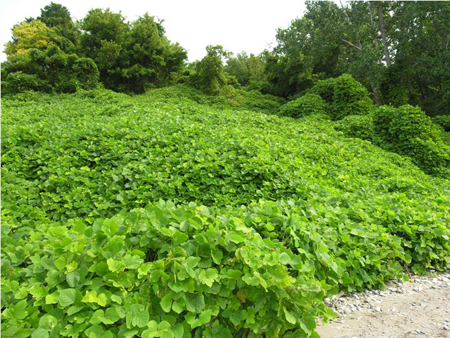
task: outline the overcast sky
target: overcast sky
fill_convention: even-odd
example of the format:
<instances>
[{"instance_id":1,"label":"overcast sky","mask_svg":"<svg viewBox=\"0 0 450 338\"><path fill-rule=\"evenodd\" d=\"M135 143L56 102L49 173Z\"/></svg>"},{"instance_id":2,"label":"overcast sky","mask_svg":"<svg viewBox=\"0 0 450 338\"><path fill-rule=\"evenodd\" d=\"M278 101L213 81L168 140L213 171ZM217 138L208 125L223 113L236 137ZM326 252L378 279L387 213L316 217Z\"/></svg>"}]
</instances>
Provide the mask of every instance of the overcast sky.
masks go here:
<instances>
[{"instance_id":1,"label":"overcast sky","mask_svg":"<svg viewBox=\"0 0 450 338\"><path fill-rule=\"evenodd\" d=\"M199 59L206 55L205 46L220 44L227 50L236 53L243 51L256 54L271 46L275 45L276 28L286 28L294 18L302 16L305 7L304 0L229 0L225 1L205 0L124 0L54 0L67 7L75 20L82 19L91 8L109 8L115 12L121 11L128 20L133 20L146 12L163 20L168 38L173 42L178 42L187 49L190 62ZM12 26L27 17L37 17L40 13L40 9L49 4L51 0L1 0L0 19L0 42L2 46L1 61L7 59L3 52L5 43L11 39L11 30Z\"/></svg>"}]
</instances>

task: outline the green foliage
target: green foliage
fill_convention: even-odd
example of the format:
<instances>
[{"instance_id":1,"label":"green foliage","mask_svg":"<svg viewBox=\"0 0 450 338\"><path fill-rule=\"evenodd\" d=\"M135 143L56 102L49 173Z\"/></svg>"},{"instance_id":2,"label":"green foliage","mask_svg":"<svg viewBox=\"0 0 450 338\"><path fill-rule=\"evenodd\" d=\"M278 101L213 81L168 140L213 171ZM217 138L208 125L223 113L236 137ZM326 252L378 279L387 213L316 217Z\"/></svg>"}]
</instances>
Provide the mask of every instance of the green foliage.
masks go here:
<instances>
[{"instance_id":1,"label":"green foliage","mask_svg":"<svg viewBox=\"0 0 450 338\"><path fill-rule=\"evenodd\" d=\"M374 129L380 144L385 148L410 157L418 165L425 171L432 174L440 174L446 176L449 174L450 162L450 147L443 142L439 129L425 113L420 108L407 105L396 108L386 106L376 109L374 116Z\"/></svg>"},{"instance_id":2,"label":"green foliage","mask_svg":"<svg viewBox=\"0 0 450 338\"><path fill-rule=\"evenodd\" d=\"M290 101L281 107L279 114L282 116L287 116L297 118L313 114L326 114L328 109L328 105L319 95L315 94L306 94L294 100Z\"/></svg>"},{"instance_id":3,"label":"green foliage","mask_svg":"<svg viewBox=\"0 0 450 338\"><path fill-rule=\"evenodd\" d=\"M69 10L65 6L55 3L51 2L50 4L41 9L41 13L38 20L44 23L51 28L55 28L59 35L64 38L71 42L72 46L76 47L79 43L80 32L78 28L72 20Z\"/></svg>"},{"instance_id":4,"label":"green foliage","mask_svg":"<svg viewBox=\"0 0 450 338\"><path fill-rule=\"evenodd\" d=\"M403 276L403 267L420 274L429 268L444 269L450 265L450 195L448 179L427 175L408 160L363 141L342 137L342 133L334 131L334 122L312 115L297 120L210 104L210 98L191 88L178 86L153 90L133 97L105 90L84 91L56 96L36 93L9 97L2 101L2 304L2 335L12 337L28 336L115 337L222 337L242 336L255 337L315 337L315 319L334 317L321 300L339 292L383 287L387 280Z\"/></svg>"},{"instance_id":5,"label":"green foliage","mask_svg":"<svg viewBox=\"0 0 450 338\"><path fill-rule=\"evenodd\" d=\"M228 52L224 50L222 46L218 45L214 46L206 46L207 54L202 60L196 62L194 66L195 70L190 82L194 87L209 95L218 95L221 91L222 87L227 83L227 77L224 69L223 60L229 56Z\"/></svg>"},{"instance_id":6,"label":"green foliage","mask_svg":"<svg viewBox=\"0 0 450 338\"><path fill-rule=\"evenodd\" d=\"M28 234L20 232L20 236L11 236L9 226L2 227L4 244L3 271L8 270L9 278L3 285L3 304L8 308L3 314L2 332L15 332L19 329L30 332L44 330L47 334L63 336L71 335L80 336L84 333L95 330L97 337L114 337L133 333L141 337L165 336L170 337L213 336L219 330L223 336L283 336L289 329L308 337L315 327L315 315L330 317L333 313L321 302L327 291L327 285L313 278L314 267L303 260L303 255L295 254L276 241L262 237L239 219L215 214L207 208L193 205L175 208L173 204L160 202L113 218L95 221L91 227L78 220L62 225L42 224Z\"/></svg>"},{"instance_id":7,"label":"green foliage","mask_svg":"<svg viewBox=\"0 0 450 338\"><path fill-rule=\"evenodd\" d=\"M37 77L37 75L23 73L22 71L18 71L12 73L8 75L6 79L2 80L2 95L9 94L13 94L30 91L47 91L50 89L48 84Z\"/></svg>"},{"instance_id":8,"label":"green foliage","mask_svg":"<svg viewBox=\"0 0 450 338\"><path fill-rule=\"evenodd\" d=\"M13 27L12 32L12 41L7 42L5 45L5 53L9 60L14 57L26 54L32 49L37 49L45 51L48 48L59 44L60 40L55 30L46 26L45 24L38 20L34 20L30 22L23 22Z\"/></svg>"},{"instance_id":9,"label":"green foliage","mask_svg":"<svg viewBox=\"0 0 450 338\"><path fill-rule=\"evenodd\" d=\"M312 92L322 97L322 99L329 103L330 107L328 111L332 119L339 120L350 115L364 115L370 113L372 107L372 103L365 88L350 75L344 74L339 77L320 81L312 88Z\"/></svg>"},{"instance_id":10,"label":"green foliage","mask_svg":"<svg viewBox=\"0 0 450 338\"><path fill-rule=\"evenodd\" d=\"M106 88L131 93L141 93L150 88L166 85L174 81L174 74L180 71L187 56L186 51L177 44L172 44L164 34L162 23L146 13L128 25L124 17L119 13L112 12L108 9L92 9L82 21L81 27L86 33L81 36L81 47L84 54L94 60L100 70L100 78Z\"/></svg>"},{"instance_id":11,"label":"green foliage","mask_svg":"<svg viewBox=\"0 0 450 338\"><path fill-rule=\"evenodd\" d=\"M249 86L247 85L257 86L262 83L266 82L266 76L264 72L265 66L265 61L263 55L254 55L252 54L248 55L244 52L243 52L236 55L236 57L229 57L226 64L225 69L228 74L235 77L242 86Z\"/></svg>"},{"instance_id":12,"label":"green foliage","mask_svg":"<svg viewBox=\"0 0 450 338\"><path fill-rule=\"evenodd\" d=\"M4 65L4 71L6 75L4 89L6 93L16 93L29 90L42 91L52 91L66 93L74 92L80 89L88 90L96 87L99 79L99 73L95 64L92 59L77 56L76 54L67 54L57 47L53 46L43 51L36 49L31 49L24 55L19 55L8 60Z\"/></svg>"},{"instance_id":13,"label":"green foliage","mask_svg":"<svg viewBox=\"0 0 450 338\"><path fill-rule=\"evenodd\" d=\"M341 120L336 122L335 129L343 132L345 136L349 137L358 138L372 142L374 141L375 137L375 133L373 123L373 117L370 113L369 115L351 115L347 116Z\"/></svg>"},{"instance_id":14,"label":"green foliage","mask_svg":"<svg viewBox=\"0 0 450 338\"><path fill-rule=\"evenodd\" d=\"M433 117L433 122L434 122L442 127L446 132L450 132L450 115L440 115Z\"/></svg>"}]
</instances>

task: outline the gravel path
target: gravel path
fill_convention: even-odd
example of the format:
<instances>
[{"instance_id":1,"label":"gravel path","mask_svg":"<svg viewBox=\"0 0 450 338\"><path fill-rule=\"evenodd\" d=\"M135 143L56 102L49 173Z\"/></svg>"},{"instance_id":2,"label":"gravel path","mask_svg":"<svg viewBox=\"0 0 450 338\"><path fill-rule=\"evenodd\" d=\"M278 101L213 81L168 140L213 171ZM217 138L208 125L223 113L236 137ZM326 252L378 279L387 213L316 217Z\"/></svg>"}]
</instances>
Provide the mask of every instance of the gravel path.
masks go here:
<instances>
[{"instance_id":1,"label":"gravel path","mask_svg":"<svg viewBox=\"0 0 450 338\"><path fill-rule=\"evenodd\" d=\"M385 338L404 338L415 337L450 338L450 271L433 277L413 276L409 282L403 283L399 280L391 282L385 291L378 290L361 293L353 293L334 298L327 302L340 316L326 325L319 325L317 332L324 338L364 338L368 337Z\"/></svg>"}]
</instances>

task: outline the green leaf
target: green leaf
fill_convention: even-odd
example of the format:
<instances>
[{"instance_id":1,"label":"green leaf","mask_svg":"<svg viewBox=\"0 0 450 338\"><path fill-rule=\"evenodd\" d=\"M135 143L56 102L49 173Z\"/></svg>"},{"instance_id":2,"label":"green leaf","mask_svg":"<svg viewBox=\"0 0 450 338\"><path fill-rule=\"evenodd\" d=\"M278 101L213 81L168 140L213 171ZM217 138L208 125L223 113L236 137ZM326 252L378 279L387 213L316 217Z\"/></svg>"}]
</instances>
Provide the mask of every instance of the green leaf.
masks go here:
<instances>
[{"instance_id":1,"label":"green leaf","mask_svg":"<svg viewBox=\"0 0 450 338\"><path fill-rule=\"evenodd\" d=\"M244 241L244 238L240 235L235 232L230 232L228 235L230 241L236 243L236 244L240 243Z\"/></svg>"},{"instance_id":2,"label":"green leaf","mask_svg":"<svg viewBox=\"0 0 450 338\"><path fill-rule=\"evenodd\" d=\"M39 328L41 328L50 331L57 325L58 321L55 317L49 314L44 314L39 320Z\"/></svg>"},{"instance_id":3,"label":"green leaf","mask_svg":"<svg viewBox=\"0 0 450 338\"><path fill-rule=\"evenodd\" d=\"M59 301L59 296L58 292L53 292L55 293L49 294L45 297L45 302L47 305L50 304L57 304Z\"/></svg>"},{"instance_id":4,"label":"green leaf","mask_svg":"<svg viewBox=\"0 0 450 338\"><path fill-rule=\"evenodd\" d=\"M283 252L282 252L279 257L280 263L284 265L289 264L291 262L291 258L290 257L287 253Z\"/></svg>"},{"instance_id":5,"label":"green leaf","mask_svg":"<svg viewBox=\"0 0 450 338\"><path fill-rule=\"evenodd\" d=\"M62 270L66 267L67 263L66 258L64 256L60 256L59 258L54 261L54 265L55 265L57 269L61 271Z\"/></svg>"},{"instance_id":6,"label":"green leaf","mask_svg":"<svg viewBox=\"0 0 450 338\"><path fill-rule=\"evenodd\" d=\"M159 333L158 330L158 325L156 321L153 320L148 323L148 329L144 330L142 333L142 338L150 338L157 337Z\"/></svg>"},{"instance_id":7,"label":"green leaf","mask_svg":"<svg viewBox=\"0 0 450 338\"><path fill-rule=\"evenodd\" d=\"M149 313L144 306L145 305L137 304L133 304L132 306L131 304L132 325L141 328L146 327L149 321Z\"/></svg>"},{"instance_id":8,"label":"green leaf","mask_svg":"<svg viewBox=\"0 0 450 338\"><path fill-rule=\"evenodd\" d=\"M186 309L190 312L199 312L204 309L205 305L204 298L203 294L199 293L197 294L186 294Z\"/></svg>"},{"instance_id":9,"label":"green leaf","mask_svg":"<svg viewBox=\"0 0 450 338\"><path fill-rule=\"evenodd\" d=\"M77 291L74 289L63 289L65 290L60 290L59 304L63 307L67 307L75 303L77 296Z\"/></svg>"},{"instance_id":10,"label":"green leaf","mask_svg":"<svg viewBox=\"0 0 450 338\"><path fill-rule=\"evenodd\" d=\"M162 309L167 313L171 311L172 304L173 294L174 293L170 292L169 293L165 295L162 299L160 303Z\"/></svg>"},{"instance_id":11,"label":"green leaf","mask_svg":"<svg viewBox=\"0 0 450 338\"><path fill-rule=\"evenodd\" d=\"M172 306L172 310L177 313L180 314L186 307L185 297L181 297L179 298L173 302Z\"/></svg>"},{"instance_id":12,"label":"green leaf","mask_svg":"<svg viewBox=\"0 0 450 338\"><path fill-rule=\"evenodd\" d=\"M216 269L210 268L209 269L201 271L198 278L202 284L207 284L210 288L214 282L217 278L218 277L218 273Z\"/></svg>"},{"instance_id":13,"label":"green leaf","mask_svg":"<svg viewBox=\"0 0 450 338\"><path fill-rule=\"evenodd\" d=\"M67 282L70 287L76 287L79 285L80 281L80 275L79 271L74 271L68 274L67 273L66 280Z\"/></svg>"},{"instance_id":14,"label":"green leaf","mask_svg":"<svg viewBox=\"0 0 450 338\"><path fill-rule=\"evenodd\" d=\"M105 311L105 317L109 322L110 320L110 324L117 322L121 317L120 316L116 309L117 308L107 308Z\"/></svg>"},{"instance_id":15,"label":"green leaf","mask_svg":"<svg viewBox=\"0 0 450 338\"><path fill-rule=\"evenodd\" d=\"M284 306L283 308L283 312L284 310L285 317L288 322L292 324L296 324L297 322L296 318L292 315L292 313L288 311Z\"/></svg>"},{"instance_id":16,"label":"green leaf","mask_svg":"<svg viewBox=\"0 0 450 338\"><path fill-rule=\"evenodd\" d=\"M21 320L27 317L28 315L27 311L26 310L27 306L27 302L26 300L22 300L18 302L18 303L10 305L8 312L11 317L18 320Z\"/></svg>"},{"instance_id":17,"label":"green leaf","mask_svg":"<svg viewBox=\"0 0 450 338\"><path fill-rule=\"evenodd\" d=\"M31 338L47 338L49 337L49 333L46 329L42 328L38 328L31 334Z\"/></svg>"}]
</instances>

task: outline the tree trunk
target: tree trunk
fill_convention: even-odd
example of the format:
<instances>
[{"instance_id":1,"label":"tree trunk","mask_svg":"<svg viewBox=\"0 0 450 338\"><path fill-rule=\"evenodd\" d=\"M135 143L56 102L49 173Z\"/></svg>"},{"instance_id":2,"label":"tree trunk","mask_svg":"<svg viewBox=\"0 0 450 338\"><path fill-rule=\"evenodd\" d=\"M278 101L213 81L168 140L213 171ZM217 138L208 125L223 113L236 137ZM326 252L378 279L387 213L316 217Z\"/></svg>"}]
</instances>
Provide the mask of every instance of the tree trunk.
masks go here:
<instances>
[{"instance_id":1,"label":"tree trunk","mask_svg":"<svg viewBox=\"0 0 450 338\"><path fill-rule=\"evenodd\" d=\"M371 78L370 82L376 105L380 106L381 104L381 99L378 90L377 86L376 86L374 81Z\"/></svg>"},{"instance_id":2,"label":"tree trunk","mask_svg":"<svg viewBox=\"0 0 450 338\"><path fill-rule=\"evenodd\" d=\"M391 67L391 62L387 44L386 31L384 25L382 9L381 5L381 1L377 1L377 5L379 21L380 25L380 30L382 38L383 45L384 51L387 67Z\"/></svg>"}]
</instances>

